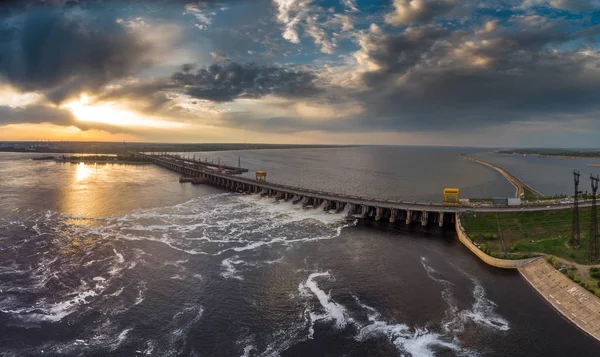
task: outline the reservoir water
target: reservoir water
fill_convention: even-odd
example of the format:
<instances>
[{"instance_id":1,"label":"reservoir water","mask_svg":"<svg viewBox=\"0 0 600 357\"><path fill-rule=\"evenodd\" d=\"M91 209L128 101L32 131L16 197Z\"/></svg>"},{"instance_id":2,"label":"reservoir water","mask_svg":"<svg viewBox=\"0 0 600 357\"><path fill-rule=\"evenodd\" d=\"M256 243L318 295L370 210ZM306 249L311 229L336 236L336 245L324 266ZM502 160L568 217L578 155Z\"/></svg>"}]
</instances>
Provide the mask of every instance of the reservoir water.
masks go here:
<instances>
[{"instance_id":1,"label":"reservoir water","mask_svg":"<svg viewBox=\"0 0 600 357\"><path fill-rule=\"evenodd\" d=\"M61 164L28 160L33 155L5 153L0 154L0 355L5 356L527 356L597 356L600 345L561 318L516 272L502 271L483 264L458 242L451 231L426 233L344 221L344 215L303 209L298 206L222 191L209 186L180 184L176 174L155 166ZM511 195L515 189L494 171L458 157L461 152L477 152L473 149L401 148L367 148L271 150L201 154L235 165L239 154L245 167L267 170L269 180L353 194L416 200L440 200L440 190L448 186L459 186L467 196Z\"/></svg>"}]
</instances>

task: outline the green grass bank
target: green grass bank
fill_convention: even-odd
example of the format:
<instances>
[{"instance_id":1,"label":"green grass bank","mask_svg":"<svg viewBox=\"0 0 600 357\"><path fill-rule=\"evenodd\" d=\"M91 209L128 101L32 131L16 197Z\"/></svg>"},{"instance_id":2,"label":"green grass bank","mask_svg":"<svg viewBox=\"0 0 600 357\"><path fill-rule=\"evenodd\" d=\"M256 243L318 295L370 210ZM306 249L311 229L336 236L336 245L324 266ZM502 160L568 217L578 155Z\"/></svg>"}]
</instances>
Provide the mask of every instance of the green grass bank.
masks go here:
<instances>
[{"instance_id":1,"label":"green grass bank","mask_svg":"<svg viewBox=\"0 0 600 357\"><path fill-rule=\"evenodd\" d=\"M573 249L569 244L572 226L572 209L561 210L528 212L474 213L461 216L462 225L472 241L478 244L482 250L487 250L495 256L508 255L513 255L521 253L544 253L556 256L582 264L588 264L588 254L591 208L580 208L580 216L581 247Z\"/></svg>"}]
</instances>

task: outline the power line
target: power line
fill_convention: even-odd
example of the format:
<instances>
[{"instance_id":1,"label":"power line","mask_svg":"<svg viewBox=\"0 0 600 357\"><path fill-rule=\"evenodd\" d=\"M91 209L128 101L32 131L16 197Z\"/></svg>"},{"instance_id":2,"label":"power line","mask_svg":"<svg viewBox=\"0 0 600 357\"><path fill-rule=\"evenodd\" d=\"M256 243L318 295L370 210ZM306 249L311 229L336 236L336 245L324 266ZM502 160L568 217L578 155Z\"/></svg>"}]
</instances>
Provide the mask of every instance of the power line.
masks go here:
<instances>
[{"instance_id":1,"label":"power line","mask_svg":"<svg viewBox=\"0 0 600 357\"><path fill-rule=\"evenodd\" d=\"M598 244L598 233L597 210L596 197L598 188L598 184L599 180L598 176L595 177L591 175L590 176L592 191L592 205L590 221L590 232L589 257L590 263L597 262L599 257Z\"/></svg>"},{"instance_id":2,"label":"power line","mask_svg":"<svg viewBox=\"0 0 600 357\"><path fill-rule=\"evenodd\" d=\"M581 244L580 234L579 213L579 207L578 203L579 189L578 190L580 175L579 171L574 170L573 174L574 178L574 186L575 192L573 204L572 224L572 228L570 245L573 247L579 247Z\"/></svg>"}]
</instances>

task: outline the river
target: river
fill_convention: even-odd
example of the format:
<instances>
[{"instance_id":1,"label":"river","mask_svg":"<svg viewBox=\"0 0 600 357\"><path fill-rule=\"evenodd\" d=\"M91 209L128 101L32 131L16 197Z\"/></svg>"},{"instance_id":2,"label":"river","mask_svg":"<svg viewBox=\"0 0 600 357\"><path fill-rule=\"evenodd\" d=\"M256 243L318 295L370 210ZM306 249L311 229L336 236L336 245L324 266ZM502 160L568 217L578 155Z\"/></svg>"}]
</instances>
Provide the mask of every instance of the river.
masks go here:
<instances>
[{"instance_id":1,"label":"river","mask_svg":"<svg viewBox=\"0 0 600 357\"><path fill-rule=\"evenodd\" d=\"M498 270L482 263L459 243L452 232L405 230L372 223L346 222L343 213L337 214L227 192L203 185L178 184L178 175L153 165L92 165L31 161L30 154L1 153L0 164L0 356L10 356L380 356L595 356L600 345L561 318L516 272ZM201 154L237 164L237 154L245 166L268 171L268 179L341 192L395 198L440 199L440 187L459 186L466 195L502 195L515 191L496 171L457 157L462 152L472 153L475 149L409 148L370 148L266 150Z\"/></svg>"}]
</instances>

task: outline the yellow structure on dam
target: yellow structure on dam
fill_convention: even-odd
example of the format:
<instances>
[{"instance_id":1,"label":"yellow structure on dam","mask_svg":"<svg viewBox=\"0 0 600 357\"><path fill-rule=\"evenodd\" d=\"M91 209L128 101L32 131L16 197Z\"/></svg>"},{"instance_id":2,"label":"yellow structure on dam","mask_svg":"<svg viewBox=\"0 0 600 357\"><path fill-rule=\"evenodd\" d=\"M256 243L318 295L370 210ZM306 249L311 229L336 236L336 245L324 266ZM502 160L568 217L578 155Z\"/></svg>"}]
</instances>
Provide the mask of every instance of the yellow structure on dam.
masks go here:
<instances>
[{"instance_id":1,"label":"yellow structure on dam","mask_svg":"<svg viewBox=\"0 0 600 357\"><path fill-rule=\"evenodd\" d=\"M445 188L443 192L444 200L444 204L459 204L459 201L460 189L456 188Z\"/></svg>"},{"instance_id":2,"label":"yellow structure on dam","mask_svg":"<svg viewBox=\"0 0 600 357\"><path fill-rule=\"evenodd\" d=\"M255 175L257 183L258 182L266 182L266 172L262 171L256 171Z\"/></svg>"}]
</instances>

